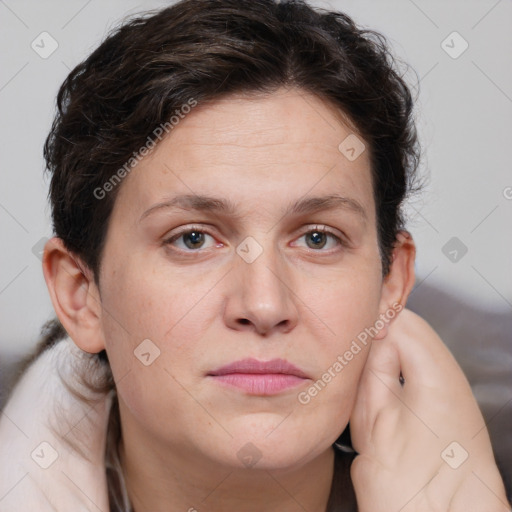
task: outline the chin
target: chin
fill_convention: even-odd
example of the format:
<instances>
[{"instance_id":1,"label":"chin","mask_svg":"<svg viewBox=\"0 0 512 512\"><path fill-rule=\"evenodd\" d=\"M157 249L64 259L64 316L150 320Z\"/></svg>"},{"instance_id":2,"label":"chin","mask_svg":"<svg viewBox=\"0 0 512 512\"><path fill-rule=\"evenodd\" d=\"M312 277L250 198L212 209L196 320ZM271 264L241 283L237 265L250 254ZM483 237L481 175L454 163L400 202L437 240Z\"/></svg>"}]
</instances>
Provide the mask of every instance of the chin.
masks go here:
<instances>
[{"instance_id":1,"label":"chin","mask_svg":"<svg viewBox=\"0 0 512 512\"><path fill-rule=\"evenodd\" d=\"M230 460L228 464L240 468L267 470L291 470L302 466L331 447L332 443L325 441L326 436L317 439L316 437L320 431L316 430L309 435L303 430L281 428L281 432L264 429L265 434L261 432L250 435L246 429L243 435L235 435L229 442L228 449L225 454Z\"/></svg>"}]
</instances>

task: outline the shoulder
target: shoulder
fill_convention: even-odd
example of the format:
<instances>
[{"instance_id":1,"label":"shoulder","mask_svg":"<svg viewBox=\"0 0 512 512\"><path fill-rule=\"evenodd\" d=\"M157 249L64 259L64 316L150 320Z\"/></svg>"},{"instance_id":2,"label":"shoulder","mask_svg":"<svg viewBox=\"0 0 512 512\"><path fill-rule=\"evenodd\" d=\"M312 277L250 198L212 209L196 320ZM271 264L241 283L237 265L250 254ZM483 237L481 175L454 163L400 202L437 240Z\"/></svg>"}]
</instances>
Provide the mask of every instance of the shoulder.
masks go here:
<instances>
[{"instance_id":1,"label":"shoulder","mask_svg":"<svg viewBox=\"0 0 512 512\"><path fill-rule=\"evenodd\" d=\"M54 331L52 336L44 337L33 352L25 360L0 417L0 512L15 510L88 510L95 503L94 509L108 509L104 464L103 460L107 421L111 398L107 393L92 393L76 376L91 371L101 375L103 368L96 356L82 352L65 333ZM79 487L72 482L80 482ZM86 495L80 489L87 490Z\"/></svg>"}]
</instances>

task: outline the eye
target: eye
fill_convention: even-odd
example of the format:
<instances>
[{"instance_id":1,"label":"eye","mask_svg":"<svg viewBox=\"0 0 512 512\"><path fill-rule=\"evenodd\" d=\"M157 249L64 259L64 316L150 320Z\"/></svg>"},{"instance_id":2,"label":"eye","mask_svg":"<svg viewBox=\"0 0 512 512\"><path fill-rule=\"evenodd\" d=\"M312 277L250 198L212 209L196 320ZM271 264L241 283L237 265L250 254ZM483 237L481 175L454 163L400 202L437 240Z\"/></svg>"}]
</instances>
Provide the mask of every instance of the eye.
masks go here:
<instances>
[{"instance_id":1,"label":"eye","mask_svg":"<svg viewBox=\"0 0 512 512\"><path fill-rule=\"evenodd\" d=\"M209 247L212 247L216 245L215 238L203 230L196 227L192 227L173 235L164 241L165 244L172 245L185 252L197 252L194 250L209 248L205 246L205 242L209 237L212 241Z\"/></svg>"},{"instance_id":2,"label":"eye","mask_svg":"<svg viewBox=\"0 0 512 512\"><path fill-rule=\"evenodd\" d=\"M343 240L338 236L324 227L319 227L317 226L313 229L311 229L302 235L298 240L305 238L307 247L314 250L318 250L326 248L330 249L337 246L341 246L345 245Z\"/></svg>"},{"instance_id":3,"label":"eye","mask_svg":"<svg viewBox=\"0 0 512 512\"><path fill-rule=\"evenodd\" d=\"M164 244L172 246L179 251L186 252L196 252L214 247L222 246L223 244L216 242L215 238L202 228L193 226L172 235L164 241ZM309 230L296 240L305 239L307 248L317 251L325 249L321 252L325 252L338 246L345 246L346 244L342 238L323 226L314 226L314 228ZM208 239L210 239L210 243L208 245ZM295 242L294 245L300 245Z\"/></svg>"}]
</instances>

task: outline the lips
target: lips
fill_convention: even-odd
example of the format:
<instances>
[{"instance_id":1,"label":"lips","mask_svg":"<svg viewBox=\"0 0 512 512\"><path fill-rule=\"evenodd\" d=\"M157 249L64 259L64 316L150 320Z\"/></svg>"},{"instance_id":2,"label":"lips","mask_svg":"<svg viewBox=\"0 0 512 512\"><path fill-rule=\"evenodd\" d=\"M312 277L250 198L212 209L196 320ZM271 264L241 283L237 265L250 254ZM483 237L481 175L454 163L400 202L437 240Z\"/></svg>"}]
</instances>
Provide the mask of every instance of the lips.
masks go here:
<instances>
[{"instance_id":1,"label":"lips","mask_svg":"<svg viewBox=\"0 0 512 512\"><path fill-rule=\"evenodd\" d=\"M274 359L270 361L262 362L252 358L248 358L228 364L208 373L208 376L218 383L231 388L237 388L251 395L259 395L264 396L277 394L287 389L296 387L305 383L309 378L305 373L294 365L283 359Z\"/></svg>"},{"instance_id":2,"label":"lips","mask_svg":"<svg viewBox=\"0 0 512 512\"><path fill-rule=\"evenodd\" d=\"M209 373L208 375L217 376L227 375L236 373L261 375L262 374L276 374L293 375L302 378L309 378L306 374L294 365L283 359L275 359L265 362L261 362L253 358L247 358L221 367Z\"/></svg>"}]
</instances>

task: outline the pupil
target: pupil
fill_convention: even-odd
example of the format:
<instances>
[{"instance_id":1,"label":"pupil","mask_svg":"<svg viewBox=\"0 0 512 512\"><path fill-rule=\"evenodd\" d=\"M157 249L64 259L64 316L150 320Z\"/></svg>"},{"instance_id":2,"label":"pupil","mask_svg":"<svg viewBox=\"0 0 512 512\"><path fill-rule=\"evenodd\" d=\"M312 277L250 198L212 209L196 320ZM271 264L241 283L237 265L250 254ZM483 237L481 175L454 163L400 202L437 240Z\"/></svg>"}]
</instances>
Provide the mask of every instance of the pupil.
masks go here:
<instances>
[{"instance_id":1,"label":"pupil","mask_svg":"<svg viewBox=\"0 0 512 512\"><path fill-rule=\"evenodd\" d=\"M325 246L325 234L320 232L312 232L311 235L311 239L316 248Z\"/></svg>"},{"instance_id":2,"label":"pupil","mask_svg":"<svg viewBox=\"0 0 512 512\"><path fill-rule=\"evenodd\" d=\"M193 247L203 242L204 234L200 232L197 232L193 231L185 235L185 239L190 241ZM187 247L188 246L190 245L186 243Z\"/></svg>"}]
</instances>

